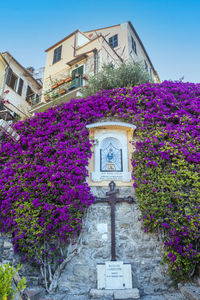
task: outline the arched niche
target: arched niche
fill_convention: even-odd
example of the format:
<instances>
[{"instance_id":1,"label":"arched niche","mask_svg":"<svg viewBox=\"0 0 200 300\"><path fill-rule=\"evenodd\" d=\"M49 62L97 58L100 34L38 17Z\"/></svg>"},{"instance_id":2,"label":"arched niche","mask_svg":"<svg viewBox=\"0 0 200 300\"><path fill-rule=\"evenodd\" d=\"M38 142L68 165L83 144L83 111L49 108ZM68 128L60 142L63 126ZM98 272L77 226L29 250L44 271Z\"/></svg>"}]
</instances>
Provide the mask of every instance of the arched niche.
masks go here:
<instances>
[{"instance_id":1,"label":"arched niche","mask_svg":"<svg viewBox=\"0 0 200 300\"><path fill-rule=\"evenodd\" d=\"M89 162L89 177L88 181L89 185L94 186L107 186L109 181L113 180L116 181L118 185L132 185L131 170L132 172L131 163L131 157L134 150L131 142L133 137L133 133L136 127L135 125L123 122L113 121L108 121L106 122L100 122L89 124L86 126L89 130L91 139L95 140L92 151L93 153L92 157Z\"/></svg>"}]
</instances>

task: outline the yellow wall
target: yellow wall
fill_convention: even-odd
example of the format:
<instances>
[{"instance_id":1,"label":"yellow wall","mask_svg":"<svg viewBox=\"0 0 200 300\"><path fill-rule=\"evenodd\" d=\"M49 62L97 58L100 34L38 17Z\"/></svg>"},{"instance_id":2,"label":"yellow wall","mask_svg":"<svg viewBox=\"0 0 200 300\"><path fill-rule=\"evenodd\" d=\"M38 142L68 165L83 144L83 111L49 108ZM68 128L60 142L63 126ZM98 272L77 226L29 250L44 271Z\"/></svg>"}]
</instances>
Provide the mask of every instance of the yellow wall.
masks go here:
<instances>
[{"instance_id":1,"label":"yellow wall","mask_svg":"<svg viewBox=\"0 0 200 300\"><path fill-rule=\"evenodd\" d=\"M116 54L104 39L102 36L91 41L88 38L88 42L81 46L76 48L76 52L74 53L75 37L75 33L72 36L56 45L47 51L46 64L45 69L43 89L43 97L45 92L51 90L51 86L57 81L57 82L61 80L65 79L70 76L72 71L75 67L76 63L72 66L69 66L67 63L72 60L76 57L82 54L87 53L87 58L82 59L82 60L77 62L78 65L84 65L84 73L88 75L94 75L94 60L93 56L94 56L93 50L97 48L99 60L99 70L105 62L103 58L105 55L106 59L109 57L109 61L118 61L119 57ZM62 45L61 59L57 62L53 64L54 49Z\"/></svg>"},{"instance_id":2,"label":"yellow wall","mask_svg":"<svg viewBox=\"0 0 200 300\"><path fill-rule=\"evenodd\" d=\"M127 133L127 137L128 159L128 163L129 171L132 172L132 167L131 163L132 155L135 150L135 146L132 145L134 131L132 128L122 127L120 125L119 129L122 130L122 129ZM99 182L91 180L91 172L94 172L94 158L95 146L93 145L91 150L93 154L90 160L89 161L89 165L88 170L89 174L88 181L89 186L108 186L110 180L106 181L99 181ZM120 186L132 186L133 184L133 180L128 182L117 181L117 185ZM90 139L94 139L95 133L96 132L102 129L96 128L91 128L90 131ZM115 126L110 126L107 128L111 129L115 129L116 131L117 127ZM103 129L106 129L106 125L105 128Z\"/></svg>"}]
</instances>

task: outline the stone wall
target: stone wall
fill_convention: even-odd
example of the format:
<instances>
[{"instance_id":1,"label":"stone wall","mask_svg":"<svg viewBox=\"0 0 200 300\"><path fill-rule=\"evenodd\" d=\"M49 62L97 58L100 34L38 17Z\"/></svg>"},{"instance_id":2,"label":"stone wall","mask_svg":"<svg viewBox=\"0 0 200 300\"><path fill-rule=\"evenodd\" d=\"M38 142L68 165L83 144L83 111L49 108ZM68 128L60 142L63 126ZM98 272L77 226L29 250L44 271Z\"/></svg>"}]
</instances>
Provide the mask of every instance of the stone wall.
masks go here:
<instances>
[{"instance_id":1,"label":"stone wall","mask_svg":"<svg viewBox=\"0 0 200 300\"><path fill-rule=\"evenodd\" d=\"M123 203L116 204L116 254L117 260L132 264L132 270L133 286L139 289L141 295L146 295L165 292L173 285L167 273L166 266L161 265L162 257L162 252L161 243L156 234L144 233L140 219L140 214L137 202L133 204ZM59 292L73 293L77 295L86 294L91 289L97 287L97 283L96 264L111 260L110 217L110 205L106 203L98 203L92 205L88 210L82 234L82 251L70 261L61 275L58 286ZM105 193L109 188L96 187L92 187L92 193L98 197L105 197ZM128 187L120 188L119 197L126 197L133 194L133 188Z\"/></svg>"},{"instance_id":2,"label":"stone wall","mask_svg":"<svg viewBox=\"0 0 200 300\"><path fill-rule=\"evenodd\" d=\"M138 288L141 295L151 295L162 294L166 291L173 291L173 285L167 273L166 266L161 265L162 257L162 243L156 234L144 233L140 219L140 214L137 202L132 204L126 203L117 203L115 212L116 220L116 252L117 260L122 261L125 263L130 263L132 267L133 288ZM80 252L72 258L63 271L59 280L57 294L61 294L72 298L76 295L81 299L86 296L91 289L97 288L97 281L96 264L111 260L110 215L110 205L106 203L97 203L90 206L84 221L84 226L81 240L82 248ZM15 266L20 262L19 256L14 253L10 238L4 235L0 235L0 261L4 263L8 261ZM35 286L39 286L41 282L40 274L27 264L24 264L21 274L27 278L27 287ZM105 187L92 187L92 193L98 197L104 197L109 188ZM119 197L133 196L133 188L129 187L124 187L120 189Z\"/></svg>"},{"instance_id":3,"label":"stone wall","mask_svg":"<svg viewBox=\"0 0 200 300\"><path fill-rule=\"evenodd\" d=\"M12 244L11 240L11 236L1 233L0 234L0 263L5 264L9 262L11 266L17 267L18 264L22 264L21 261L21 257L15 253L14 252L13 244ZM32 267L27 263L23 264L22 269L19 271L20 275L25 277L27 282L26 286L35 286L39 285L41 281L41 277L39 271Z\"/></svg>"}]
</instances>

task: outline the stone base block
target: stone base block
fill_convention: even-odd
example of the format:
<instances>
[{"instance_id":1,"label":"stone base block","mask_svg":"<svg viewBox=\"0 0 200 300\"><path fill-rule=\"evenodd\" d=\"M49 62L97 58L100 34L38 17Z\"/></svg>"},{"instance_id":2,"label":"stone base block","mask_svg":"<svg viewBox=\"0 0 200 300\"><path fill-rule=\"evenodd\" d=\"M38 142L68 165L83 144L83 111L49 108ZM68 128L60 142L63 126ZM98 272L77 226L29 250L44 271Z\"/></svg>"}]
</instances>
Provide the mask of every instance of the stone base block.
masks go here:
<instances>
[{"instance_id":1,"label":"stone base block","mask_svg":"<svg viewBox=\"0 0 200 300\"><path fill-rule=\"evenodd\" d=\"M131 299L129 300L136 299L140 299L140 297L139 290L136 288L132 289L122 290L115 290L114 293L114 299L118 300L127 299Z\"/></svg>"},{"instance_id":2,"label":"stone base block","mask_svg":"<svg viewBox=\"0 0 200 300\"><path fill-rule=\"evenodd\" d=\"M181 293L188 299L191 300L199 300L200 298L200 288L194 285L188 285L190 284L183 286L180 288Z\"/></svg>"},{"instance_id":3,"label":"stone base block","mask_svg":"<svg viewBox=\"0 0 200 300\"><path fill-rule=\"evenodd\" d=\"M32 287L34 288L27 288L25 291L25 293L28 298L28 299L33 300L39 300L43 294L44 293L44 289L42 288L36 287Z\"/></svg>"},{"instance_id":4,"label":"stone base block","mask_svg":"<svg viewBox=\"0 0 200 300\"><path fill-rule=\"evenodd\" d=\"M118 300L125 300L123 299L129 300L140 299L140 297L139 290L136 288L132 288L134 289L116 290L105 290L95 289L91 289L89 293L90 297L90 298L94 298L99 299L108 298Z\"/></svg>"},{"instance_id":5,"label":"stone base block","mask_svg":"<svg viewBox=\"0 0 200 300\"><path fill-rule=\"evenodd\" d=\"M107 290L103 289L105 290L95 289L91 289L89 293L90 298L102 299L107 297L108 298L114 299L113 298L114 291L112 290Z\"/></svg>"}]
</instances>

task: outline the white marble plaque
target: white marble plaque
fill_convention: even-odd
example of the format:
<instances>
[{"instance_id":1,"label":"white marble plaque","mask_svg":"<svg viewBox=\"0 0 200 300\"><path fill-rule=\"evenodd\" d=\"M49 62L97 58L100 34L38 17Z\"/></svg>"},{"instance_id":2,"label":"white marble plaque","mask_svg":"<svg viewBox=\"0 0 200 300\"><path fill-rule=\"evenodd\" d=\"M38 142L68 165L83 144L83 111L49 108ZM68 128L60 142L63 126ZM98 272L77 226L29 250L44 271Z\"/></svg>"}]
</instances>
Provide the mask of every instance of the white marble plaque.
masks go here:
<instances>
[{"instance_id":1,"label":"white marble plaque","mask_svg":"<svg viewBox=\"0 0 200 300\"><path fill-rule=\"evenodd\" d=\"M123 264L123 262L119 262L115 261L115 262L110 261L103 264L98 264L97 267L97 288L100 289L132 289L132 279L131 268L131 264Z\"/></svg>"},{"instance_id":2,"label":"white marble plaque","mask_svg":"<svg viewBox=\"0 0 200 300\"><path fill-rule=\"evenodd\" d=\"M112 261L111 262L107 262L105 263L106 269L106 289L124 289L124 277L123 262L117 261L118 262Z\"/></svg>"}]
</instances>

